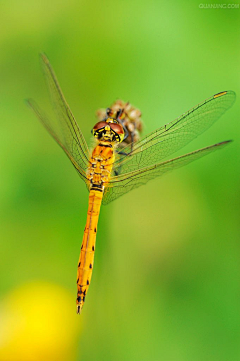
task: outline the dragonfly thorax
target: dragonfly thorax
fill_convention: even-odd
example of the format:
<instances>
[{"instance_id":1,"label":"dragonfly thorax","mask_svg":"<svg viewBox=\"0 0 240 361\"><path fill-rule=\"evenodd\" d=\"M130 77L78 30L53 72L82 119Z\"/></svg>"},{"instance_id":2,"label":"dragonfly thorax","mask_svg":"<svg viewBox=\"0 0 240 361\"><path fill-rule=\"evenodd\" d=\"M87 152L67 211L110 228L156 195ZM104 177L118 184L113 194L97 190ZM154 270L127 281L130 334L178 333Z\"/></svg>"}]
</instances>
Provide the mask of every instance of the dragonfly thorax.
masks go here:
<instances>
[{"instance_id":1,"label":"dragonfly thorax","mask_svg":"<svg viewBox=\"0 0 240 361\"><path fill-rule=\"evenodd\" d=\"M102 143L101 141L94 149L91 156L87 173L87 177L89 181L90 189L98 187L98 190L102 189L103 190L106 183L108 183L115 158L114 153L114 147Z\"/></svg>"}]
</instances>

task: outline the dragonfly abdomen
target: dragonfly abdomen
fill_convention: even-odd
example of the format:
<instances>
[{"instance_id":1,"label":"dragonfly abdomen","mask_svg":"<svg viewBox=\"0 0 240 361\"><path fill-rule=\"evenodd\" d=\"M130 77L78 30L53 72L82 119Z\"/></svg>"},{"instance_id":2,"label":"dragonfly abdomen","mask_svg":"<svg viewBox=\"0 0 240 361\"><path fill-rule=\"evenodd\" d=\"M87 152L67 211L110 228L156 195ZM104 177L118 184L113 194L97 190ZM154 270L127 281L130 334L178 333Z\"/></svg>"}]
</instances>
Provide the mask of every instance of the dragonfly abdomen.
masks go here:
<instances>
[{"instance_id":1,"label":"dragonfly abdomen","mask_svg":"<svg viewBox=\"0 0 240 361\"><path fill-rule=\"evenodd\" d=\"M78 264L77 279L77 288L78 288L76 301L77 305L77 313L81 314L80 313L84 303L85 299L91 280L94 260L95 246L96 240L97 226L99 215L101 203L102 202L103 192L99 191L91 190L89 197L89 205L88 209L86 226L84 232L83 240Z\"/></svg>"}]
</instances>

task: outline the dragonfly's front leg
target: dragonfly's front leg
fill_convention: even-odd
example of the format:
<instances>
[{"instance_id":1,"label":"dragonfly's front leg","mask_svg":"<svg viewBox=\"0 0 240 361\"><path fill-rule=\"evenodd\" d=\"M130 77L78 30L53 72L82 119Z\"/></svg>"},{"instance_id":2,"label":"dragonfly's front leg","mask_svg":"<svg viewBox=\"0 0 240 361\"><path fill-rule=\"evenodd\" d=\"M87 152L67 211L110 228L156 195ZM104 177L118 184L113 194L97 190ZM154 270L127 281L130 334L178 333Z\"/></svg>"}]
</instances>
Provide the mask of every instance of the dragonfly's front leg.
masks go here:
<instances>
[{"instance_id":1,"label":"dragonfly's front leg","mask_svg":"<svg viewBox=\"0 0 240 361\"><path fill-rule=\"evenodd\" d=\"M116 176L120 174L121 170L121 164L116 171L115 169L114 171L114 175ZM127 156L128 154L122 151L117 152L118 155L122 155Z\"/></svg>"}]
</instances>

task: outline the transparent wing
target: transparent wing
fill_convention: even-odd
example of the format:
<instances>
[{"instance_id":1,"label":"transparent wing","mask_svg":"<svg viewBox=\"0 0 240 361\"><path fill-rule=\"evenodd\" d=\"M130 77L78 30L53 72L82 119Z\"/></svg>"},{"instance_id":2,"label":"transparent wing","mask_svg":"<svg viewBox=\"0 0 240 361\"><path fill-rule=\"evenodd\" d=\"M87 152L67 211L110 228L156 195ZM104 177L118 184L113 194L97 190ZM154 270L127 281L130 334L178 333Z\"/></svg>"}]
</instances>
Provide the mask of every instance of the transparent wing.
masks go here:
<instances>
[{"instance_id":1,"label":"transparent wing","mask_svg":"<svg viewBox=\"0 0 240 361\"><path fill-rule=\"evenodd\" d=\"M133 149L131 152L131 146L129 145L121 150L121 155L114 165L113 170L113 175L123 174L137 170L159 162L161 160L180 149L211 126L227 109L231 107L235 100L236 96L233 91L225 91L212 96L179 117L173 121L151 133L143 139L133 144Z\"/></svg>"},{"instance_id":2,"label":"transparent wing","mask_svg":"<svg viewBox=\"0 0 240 361\"><path fill-rule=\"evenodd\" d=\"M35 102L31 99L27 101L29 105L33 110L45 127L63 149L67 154L74 165L78 170L80 174L84 175L88 166L88 162L90 154L86 142L80 129L64 97L53 70L45 54L41 54L40 59L46 81L50 94L56 117L52 118L48 118L40 109Z\"/></svg>"},{"instance_id":3,"label":"transparent wing","mask_svg":"<svg viewBox=\"0 0 240 361\"><path fill-rule=\"evenodd\" d=\"M103 204L107 204L121 196L127 193L133 189L137 188L151 180L162 175L167 172L181 167L197 159L214 151L214 150L221 149L231 141L226 141L189 153L184 155L155 165L131 172L132 173L117 176L112 178L105 190L103 201Z\"/></svg>"},{"instance_id":4,"label":"transparent wing","mask_svg":"<svg viewBox=\"0 0 240 361\"><path fill-rule=\"evenodd\" d=\"M77 142L76 145L73 141L73 146L70 151L66 146L66 145L61 142L60 137L58 137L49 124L51 124L50 122L44 113L33 100L29 99L27 102L44 126L52 136L62 148L65 152L69 158L82 179L86 182L88 182L86 175L86 173L82 166L79 165L82 163L78 161L78 157L74 149L76 149L77 146Z\"/></svg>"}]
</instances>

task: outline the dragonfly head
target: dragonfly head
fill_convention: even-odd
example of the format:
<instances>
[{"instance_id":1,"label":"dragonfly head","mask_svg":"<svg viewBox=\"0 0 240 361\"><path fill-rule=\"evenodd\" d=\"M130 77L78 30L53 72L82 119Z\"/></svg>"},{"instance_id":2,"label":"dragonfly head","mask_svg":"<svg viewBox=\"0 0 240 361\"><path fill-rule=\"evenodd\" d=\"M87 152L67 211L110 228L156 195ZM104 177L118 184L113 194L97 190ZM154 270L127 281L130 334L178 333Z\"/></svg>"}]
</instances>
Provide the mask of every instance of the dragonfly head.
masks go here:
<instances>
[{"instance_id":1,"label":"dragonfly head","mask_svg":"<svg viewBox=\"0 0 240 361\"><path fill-rule=\"evenodd\" d=\"M92 130L92 134L100 141L106 141L110 142L119 143L123 141L125 137L125 132L122 126L118 120L110 117L106 117L103 121L98 122L93 128Z\"/></svg>"}]
</instances>

